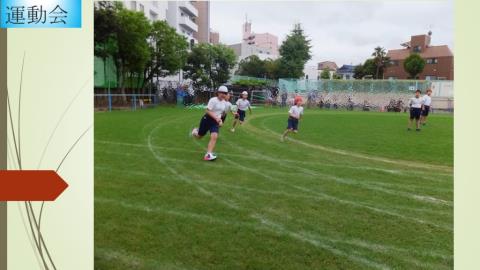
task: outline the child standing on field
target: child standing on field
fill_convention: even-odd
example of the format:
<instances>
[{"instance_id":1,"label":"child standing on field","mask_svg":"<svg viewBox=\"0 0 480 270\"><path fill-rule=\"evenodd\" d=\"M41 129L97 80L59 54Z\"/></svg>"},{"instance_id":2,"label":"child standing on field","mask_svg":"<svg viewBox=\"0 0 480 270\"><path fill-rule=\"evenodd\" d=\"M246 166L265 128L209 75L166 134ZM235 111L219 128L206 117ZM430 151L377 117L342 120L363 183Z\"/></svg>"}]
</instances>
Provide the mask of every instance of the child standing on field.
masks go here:
<instances>
[{"instance_id":1,"label":"child standing on field","mask_svg":"<svg viewBox=\"0 0 480 270\"><path fill-rule=\"evenodd\" d=\"M415 95L415 97L411 98L409 101L410 112L410 116L407 130L410 131L413 120L414 118L416 122L416 131L420 131L420 120L422 109L424 103L424 99L420 96L421 92L420 90L416 90Z\"/></svg>"},{"instance_id":2,"label":"child standing on field","mask_svg":"<svg viewBox=\"0 0 480 270\"><path fill-rule=\"evenodd\" d=\"M233 123L233 128L232 126L231 132L235 132L235 128L238 122L242 125L245 119L247 107L251 115L252 111L251 108L250 103L247 98L248 96L248 92L244 91L241 94L240 100L239 98L236 103L237 107L237 112L235 116L235 119Z\"/></svg>"},{"instance_id":3,"label":"child standing on field","mask_svg":"<svg viewBox=\"0 0 480 270\"><path fill-rule=\"evenodd\" d=\"M209 100L205 114L200 121L199 128L194 128L191 133L195 138L200 139L205 136L207 132L210 132L210 140L207 147L207 152L204 157L204 160L209 161L214 161L217 157L213 152L218 137L219 129L223 124L222 117L225 111L226 103L225 99L228 93L228 90L226 86L220 86L217 91L217 97L214 97Z\"/></svg>"},{"instance_id":4,"label":"child standing on field","mask_svg":"<svg viewBox=\"0 0 480 270\"><path fill-rule=\"evenodd\" d=\"M425 126L427 121L428 116L431 108L432 98L431 99L432 90L427 88L426 95L423 96L424 104L423 103L422 113L420 121L423 126Z\"/></svg>"},{"instance_id":5,"label":"child standing on field","mask_svg":"<svg viewBox=\"0 0 480 270\"><path fill-rule=\"evenodd\" d=\"M298 125L299 121L302 117L303 113L303 109L302 105L303 101L301 97L297 96L294 100L294 105L290 107L289 113L288 124L287 128L281 137L281 141L284 141L288 133L292 132L297 133L298 131Z\"/></svg>"}]
</instances>

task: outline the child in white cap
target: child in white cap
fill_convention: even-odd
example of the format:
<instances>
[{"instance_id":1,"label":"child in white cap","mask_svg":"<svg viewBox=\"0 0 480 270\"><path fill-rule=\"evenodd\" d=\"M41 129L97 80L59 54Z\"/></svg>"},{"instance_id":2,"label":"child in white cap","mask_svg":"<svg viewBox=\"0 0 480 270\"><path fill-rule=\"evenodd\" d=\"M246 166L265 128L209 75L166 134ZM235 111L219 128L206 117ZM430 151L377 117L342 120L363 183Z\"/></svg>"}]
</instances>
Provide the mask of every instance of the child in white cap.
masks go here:
<instances>
[{"instance_id":1,"label":"child in white cap","mask_svg":"<svg viewBox=\"0 0 480 270\"><path fill-rule=\"evenodd\" d=\"M195 138L200 139L208 133L206 132L210 132L210 140L207 147L207 152L204 157L204 160L209 161L214 161L217 157L213 152L215 147L218 136L219 128L223 125L222 116L226 109L226 103L225 99L228 93L228 90L226 86L220 86L217 91L217 96L210 99L208 103L205 115L202 118L199 125L199 128L194 128L191 133Z\"/></svg>"},{"instance_id":2,"label":"child in white cap","mask_svg":"<svg viewBox=\"0 0 480 270\"><path fill-rule=\"evenodd\" d=\"M242 125L245 119L247 107L251 115L252 111L251 108L250 103L247 98L248 96L248 92L244 90L241 94L241 98L238 99L236 103L237 107L237 112L235 116L235 119L233 123L233 128L232 126L231 132L235 132L235 128L238 122Z\"/></svg>"}]
</instances>

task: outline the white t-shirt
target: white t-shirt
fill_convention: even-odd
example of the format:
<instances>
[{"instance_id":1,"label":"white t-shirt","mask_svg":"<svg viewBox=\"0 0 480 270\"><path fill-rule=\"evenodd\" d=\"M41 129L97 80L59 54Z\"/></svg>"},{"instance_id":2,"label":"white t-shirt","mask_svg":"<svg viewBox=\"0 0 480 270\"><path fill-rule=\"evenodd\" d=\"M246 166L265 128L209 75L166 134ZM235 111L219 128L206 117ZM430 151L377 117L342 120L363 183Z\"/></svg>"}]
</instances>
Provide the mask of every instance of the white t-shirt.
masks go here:
<instances>
[{"instance_id":1,"label":"white t-shirt","mask_svg":"<svg viewBox=\"0 0 480 270\"><path fill-rule=\"evenodd\" d=\"M430 96L426 95L425 94L423 98L424 102L424 105L427 106L431 106L432 98Z\"/></svg>"},{"instance_id":2,"label":"white t-shirt","mask_svg":"<svg viewBox=\"0 0 480 270\"><path fill-rule=\"evenodd\" d=\"M299 118L301 114L302 116L303 114L303 107L295 105L291 107L289 111L289 114L293 115L294 117Z\"/></svg>"},{"instance_id":3,"label":"white t-shirt","mask_svg":"<svg viewBox=\"0 0 480 270\"><path fill-rule=\"evenodd\" d=\"M245 100L240 98L240 99L237 100L236 104L239 110L245 111L249 106L250 108L250 103L246 98Z\"/></svg>"},{"instance_id":4,"label":"white t-shirt","mask_svg":"<svg viewBox=\"0 0 480 270\"><path fill-rule=\"evenodd\" d=\"M220 118L226 109L226 101L224 100L220 100L216 97L214 97L209 100L207 107L208 110L214 112L214 114L218 117L216 118Z\"/></svg>"},{"instance_id":5,"label":"white t-shirt","mask_svg":"<svg viewBox=\"0 0 480 270\"><path fill-rule=\"evenodd\" d=\"M412 98L411 98L409 103L411 108L421 108L424 103L424 99L420 97L418 98L414 97Z\"/></svg>"},{"instance_id":6,"label":"white t-shirt","mask_svg":"<svg viewBox=\"0 0 480 270\"><path fill-rule=\"evenodd\" d=\"M227 101L225 101L225 108L224 112L227 113L230 111L233 111L233 104L232 106L231 102Z\"/></svg>"}]
</instances>

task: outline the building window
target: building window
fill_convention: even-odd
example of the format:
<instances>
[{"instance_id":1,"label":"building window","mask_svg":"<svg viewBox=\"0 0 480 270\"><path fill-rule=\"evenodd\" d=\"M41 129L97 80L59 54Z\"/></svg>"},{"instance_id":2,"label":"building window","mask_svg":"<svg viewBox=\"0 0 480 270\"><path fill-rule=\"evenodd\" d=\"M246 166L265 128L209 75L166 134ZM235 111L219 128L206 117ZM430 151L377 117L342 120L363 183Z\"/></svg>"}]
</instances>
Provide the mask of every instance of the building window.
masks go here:
<instances>
[{"instance_id":1,"label":"building window","mask_svg":"<svg viewBox=\"0 0 480 270\"><path fill-rule=\"evenodd\" d=\"M415 46L414 48L413 46L413 51L417 53L421 52L421 46Z\"/></svg>"},{"instance_id":2,"label":"building window","mask_svg":"<svg viewBox=\"0 0 480 270\"><path fill-rule=\"evenodd\" d=\"M398 60L391 60L390 62L390 66L398 66L399 62Z\"/></svg>"},{"instance_id":3,"label":"building window","mask_svg":"<svg viewBox=\"0 0 480 270\"><path fill-rule=\"evenodd\" d=\"M426 75L425 78L425 80L437 80L437 77L435 76L430 75Z\"/></svg>"},{"instance_id":4,"label":"building window","mask_svg":"<svg viewBox=\"0 0 480 270\"><path fill-rule=\"evenodd\" d=\"M447 80L447 78L445 77L438 77L437 80Z\"/></svg>"},{"instance_id":5,"label":"building window","mask_svg":"<svg viewBox=\"0 0 480 270\"><path fill-rule=\"evenodd\" d=\"M438 63L438 59L434 58L428 58L427 60L426 58L426 63L429 64L436 64Z\"/></svg>"},{"instance_id":6,"label":"building window","mask_svg":"<svg viewBox=\"0 0 480 270\"><path fill-rule=\"evenodd\" d=\"M142 12L144 12L144 5L140 4L139 5L139 10Z\"/></svg>"},{"instance_id":7,"label":"building window","mask_svg":"<svg viewBox=\"0 0 480 270\"><path fill-rule=\"evenodd\" d=\"M136 1L132 1L131 4L131 9L134 11L136 11Z\"/></svg>"},{"instance_id":8,"label":"building window","mask_svg":"<svg viewBox=\"0 0 480 270\"><path fill-rule=\"evenodd\" d=\"M387 78L389 79L387 80L396 80L397 78L398 77L391 76Z\"/></svg>"}]
</instances>

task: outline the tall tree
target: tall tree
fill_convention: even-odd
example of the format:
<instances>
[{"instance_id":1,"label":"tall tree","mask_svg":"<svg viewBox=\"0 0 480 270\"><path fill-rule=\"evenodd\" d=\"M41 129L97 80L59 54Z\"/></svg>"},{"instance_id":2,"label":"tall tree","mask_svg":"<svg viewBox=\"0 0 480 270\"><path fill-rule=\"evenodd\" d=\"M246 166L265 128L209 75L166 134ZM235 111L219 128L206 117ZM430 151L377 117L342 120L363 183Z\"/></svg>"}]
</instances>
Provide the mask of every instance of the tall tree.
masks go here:
<instances>
[{"instance_id":1,"label":"tall tree","mask_svg":"<svg viewBox=\"0 0 480 270\"><path fill-rule=\"evenodd\" d=\"M116 32L115 30L117 26L117 8L119 7L119 3L113 2L99 1L94 10L94 55L102 59L103 63L104 75L104 81L107 82L107 72L106 67L107 59L112 56L118 52L118 48Z\"/></svg>"},{"instance_id":2,"label":"tall tree","mask_svg":"<svg viewBox=\"0 0 480 270\"><path fill-rule=\"evenodd\" d=\"M266 59L264 62L265 66L265 70L266 76L269 80L270 79L276 80L280 78L279 76L279 72L280 60L278 59L274 60L270 59Z\"/></svg>"},{"instance_id":3,"label":"tall tree","mask_svg":"<svg viewBox=\"0 0 480 270\"><path fill-rule=\"evenodd\" d=\"M423 58L421 58L419 54L415 53L413 53L408 57L404 60L403 67L404 65L404 70L409 74L411 79L416 79L418 75L422 72L425 66L426 62Z\"/></svg>"},{"instance_id":4,"label":"tall tree","mask_svg":"<svg viewBox=\"0 0 480 270\"><path fill-rule=\"evenodd\" d=\"M375 48L373 53L372 54L375 65L376 66L375 79L379 79L381 74L383 76L384 69L388 64L390 60L384 48L383 48L379 46Z\"/></svg>"},{"instance_id":5,"label":"tall tree","mask_svg":"<svg viewBox=\"0 0 480 270\"><path fill-rule=\"evenodd\" d=\"M239 75L250 76L260 78L262 78L266 76L266 62L261 60L257 55L253 55L241 60L239 63L239 65L237 73Z\"/></svg>"},{"instance_id":6,"label":"tall tree","mask_svg":"<svg viewBox=\"0 0 480 270\"><path fill-rule=\"evenodd\" d=\"M184 67L187 59L189 45L185 37L176 33L176 30L168 25L166 21L155 21L152 25L148 40L149 40L149 48L151 56L145 67L144 75L145 81L150 81L154 76L163 77L174 74Z\"/></svg>"},{"instance_id":7,"label":"tall tree","mask_svg":"<svg viewBox=\"0 0 480 270\"><path fill-rule=\"evenodd\" d=\"M230 71L236 63L236 55L232 49L224 45L219 44L217 45L203 43L193 46L187 58L187 63L184 69L185 78L191 79L196 89L201 89L205 90L209 88L212 89L222 84L227 82L230 77Z\"/></svg>"},{"instance_id":8,"label":"tall tree","mask_svg":"<svg viewBox=\"0 0 480 270\"><path fill-rule=\"evenodd\" d=\"M304 73L303 74L304 67L307 61L311 59L311 40L304 34L304 30L302 29L300 24L295 24L294 28L291 32L283 42L280 48L280 56L281 54L280 63L280 74L282 77L297 78L303 77Z\"/></svg>"},{"instance_id":9,"label":"tall tree","mask_svg":"<svg viewBox=\"0 0 480 270\"><path fill-rule=\"evenodd\" d=\"M147 39L150 33L151 26L149 22L142 12L135 12L120 7L117 14L118 17L117 26L114 30L117 37L118 47L118 51L114 57L117 68L117 75L119 82L119 86L122 94L125 94L126 78L132 78L134 74L139 77L144 71L146 65L150 57L149 45Z\"/></svg>"}]
</instances>

